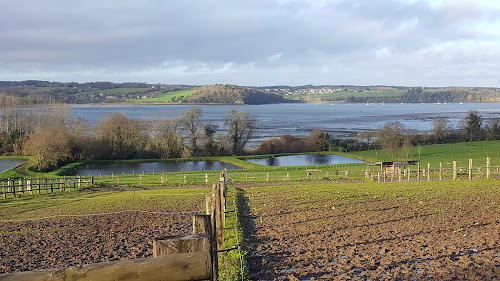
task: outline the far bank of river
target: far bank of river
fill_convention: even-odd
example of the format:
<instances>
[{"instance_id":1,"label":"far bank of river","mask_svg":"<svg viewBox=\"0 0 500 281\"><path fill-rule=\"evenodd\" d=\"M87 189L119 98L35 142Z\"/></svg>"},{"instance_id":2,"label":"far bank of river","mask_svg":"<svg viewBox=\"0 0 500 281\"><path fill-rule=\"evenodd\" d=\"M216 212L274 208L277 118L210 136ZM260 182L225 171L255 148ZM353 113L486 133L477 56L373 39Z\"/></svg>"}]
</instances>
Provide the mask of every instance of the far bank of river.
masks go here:
<instances>
[{"instance_id":1,"label":"far bank of river","mask_svg":"<svg viewBox=\"0 0 500 281\"><path fill-rule=\"evenodd\" d=\"M219 133L225 133L223 123L224 114L231 109L248 112L256 119L256 130L253 138L248 146L256 146L263 140L272 137L278 137L285 134L300 136L306 136L315 128L319 128L337 138L355 137L358 132L380 128L388 122L399 121L409 128L422 132L431 131L433 119L439 117L443 117L448 119L450 127L458 129L470 110L478 111L482 118L487 121L500 117L500 102L487 103L409 104L390 103L376 104L347 104L339 103L331 104L295 103L256 105L115 105L71 105L73 114L86 120L92 125L102 116L110 115L116 112L123 112L130 118L142 120L154 120L180 117L193 106L203 110L202 121L211 123Z\"/></svg>"}]
</instances>

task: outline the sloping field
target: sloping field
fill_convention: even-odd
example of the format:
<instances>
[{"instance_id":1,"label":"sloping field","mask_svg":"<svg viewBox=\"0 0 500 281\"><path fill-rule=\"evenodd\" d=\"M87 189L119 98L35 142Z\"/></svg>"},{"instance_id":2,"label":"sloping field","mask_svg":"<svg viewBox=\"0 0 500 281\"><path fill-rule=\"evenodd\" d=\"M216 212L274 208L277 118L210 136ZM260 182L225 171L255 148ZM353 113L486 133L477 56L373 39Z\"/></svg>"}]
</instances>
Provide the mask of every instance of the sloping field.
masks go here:
<instances>
[{"instance_id":1,"label":"sloping field","mask_svg":"<svg viewBox=\"0 0 500 281\"><path fill-rule=\"evenodd\" d=\"M163 189L126 188L105 191L85 190L66 193L48 194L12 199L0 199L0 273L59 267L77 266L92 263L138 258L152 256L152 243L154 238L183 235L191 233L192 215L204 208L205 193L212 190L205 188Z\"/></svg>"},{"instance_id":2,"label":"sloping field","mask_svg":"<svg viewBox=\"0 0 500 281\"><path fill-rule=\"evenodd\" d=\"M285 185L244 187L243 207L247 209L242 219L246 234L246 246L250 255L249 267L251 280L491 280L500 277L500 180L480 181L400 183L335 184L293 183Z\"/></svg>"}]
</instances>

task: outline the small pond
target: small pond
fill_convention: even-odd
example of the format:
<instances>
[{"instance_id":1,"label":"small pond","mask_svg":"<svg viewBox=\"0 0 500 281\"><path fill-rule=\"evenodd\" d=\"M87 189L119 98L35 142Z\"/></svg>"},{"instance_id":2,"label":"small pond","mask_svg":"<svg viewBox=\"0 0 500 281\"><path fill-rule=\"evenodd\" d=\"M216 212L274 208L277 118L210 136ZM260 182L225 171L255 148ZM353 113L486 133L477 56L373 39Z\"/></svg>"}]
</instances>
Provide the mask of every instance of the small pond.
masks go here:
<instances>
[{"instance_id":1,"label":"small pond","mask_svg":"<svg viewBox=\"0 0 500 281\"><path fill-rule=\"evenodd\" d=\"M182 161L178 162L159 161L155 162L131 163L104 163L83 165L73 170L69 175L95 176L100 175L123 174L134 174L151 173L174 172L195 171L218 170L222 170L223 168L232 169L241 169L241 167L218 161Z\"/></svg>"},{"instance_id":2,"label":"small pond","mask_svg":"<svg viewBox=\"0 0 500 281\"><path fill-rule=\"evenodd\" d=\"M4 159L0 159L0 172L2 172L6 170L26 162L26 160L25 159L11 158L2 158Z\"/></svg>"},{"instance_id":3,"label":"small pond","mask_svg":"<svg viewBox=\"0 0 500 281\"><path fill-rule=\"evenodd\" d=\"M284 156L270 157L258 159L247 159L246 161L257 164L271 166L296 166L319 165L337 164L360 163L364 163L366 162L357 159L336 155L305 154L306 155L294 155Z\"/></svg>"}]
</instances>

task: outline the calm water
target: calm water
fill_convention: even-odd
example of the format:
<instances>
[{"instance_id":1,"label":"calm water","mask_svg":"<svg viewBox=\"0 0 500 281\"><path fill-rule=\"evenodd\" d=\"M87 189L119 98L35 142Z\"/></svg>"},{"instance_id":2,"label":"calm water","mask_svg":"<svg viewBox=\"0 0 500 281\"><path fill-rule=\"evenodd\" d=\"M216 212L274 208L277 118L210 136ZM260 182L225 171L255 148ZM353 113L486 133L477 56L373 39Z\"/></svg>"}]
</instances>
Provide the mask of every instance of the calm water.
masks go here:
<instances>
[{"instance_id":1,"label":"calm water","mask_svg":"<svg viewBox=\"0 0 500 281\"><path fill-rule=\"evenodd\" d=\"M284 156L272 157L257 159L249 159L245 161L257 164L271 166L296 166L319 165L336 164L359 163L364 163L366 162L357 159L336 155L309 155L296 155Z\"/></svg>"},{"instance_id":2,"label":"calm water","mask_svg":"<svg viewBox=\"0 0 500 281\"><path fill-rule=\"evenodd\" d=\"M118 174L133 174L152 173L154 172L159 174L163 172L201 171L206 170L222 170L223 168L232 169L242 169L240 167L217 161L187 161L183 162L157 162L135 163L112 163L92 164L86 165L74 170L70 175L80 175L85 176L90 175L90 176Z\"/></svg>"},{"instance_id":3,"label":"calm water","mask_svg":"<svg viewBox=\"0 0 500 281\"><path fill-rule=\"evenodd\" d=\"M23 159L16 159L11 158L7 159L0 159L0 172L2 172L6 170L16 166L25 162L27 160Z\"/></svg>"},{"instance_id":4,"label":"calm water","mask_svg":"<svg viewBox=\"0 0 500 281\"><path fill-rule=\"evenodd\" d=\"M285 134L301 136L306 136L315 128L320 128L337 138L353 137L360 131L381 128L385 123L397 121L402 122L406 127L422 132L431 130L433 119L437 117L447 117L451 127L458 129L470 110L476 110L486 120L500 117L500 103L468 103L460 104L456 103L442 104L403 104L387 103L383 104L281 104L259 105L203 105L195 106L203 110L202 120L209 122L220 132L224 134L223 117L228 110L233 109L238 111L245 110L256 118L256 133L248 146L255 146L263 140L272 137L278 137ZM123 112L130 118L145 120L150 120L181 117L192 105L158 105L126 106L74 105L72 109L73 114L86 120L92 125L103 115L110 115L116 112Z\"/></svg>"}]
</instances>

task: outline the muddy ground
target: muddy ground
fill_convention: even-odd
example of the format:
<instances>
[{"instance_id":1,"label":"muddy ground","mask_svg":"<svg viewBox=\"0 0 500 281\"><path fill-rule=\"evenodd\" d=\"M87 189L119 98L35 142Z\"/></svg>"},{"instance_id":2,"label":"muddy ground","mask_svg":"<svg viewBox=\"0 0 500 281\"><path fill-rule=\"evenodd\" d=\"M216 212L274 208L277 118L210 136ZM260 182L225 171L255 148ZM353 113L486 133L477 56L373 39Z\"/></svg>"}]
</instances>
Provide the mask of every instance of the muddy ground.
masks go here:
<instances>
[{"instance_id":1,"label":"muddy ground","mask_svg":"<svg viewBox=\"0 0 500 281\"><path fill-rule=\"evenodd\" d=\"M5 273L49 268L74 266L92 263L131 259L152 256L152 239L166 236L173 236L189 234L191 230L191 215L183 214L171 215L130 212L116 214L39 220L16 222L0 222L0 274Z\"/></svg>"},{"instance_id":2,"label":"muddy ground","mask_svg":"<svg viewBox=\"0 0 500 281\"><path fill-rule=\"evenodd\" d=\"M417 192L408 197L408 191L398 191L399 186L388 186L395 189L378 193L369 189L351 193L348 189L339 190L333 185L311 191L299 184L290 188L258 186L254 187L243 186L244 195L240 201L245 212L241 216L246 233L245 246L249 253L250 279L255 280L489 280L500 279L500 199L497 186L469 194L464 190L458 195L450 188L451 199L437 187L427 187L430 195L426 197Z\"/></svg>"}]
</instances>

